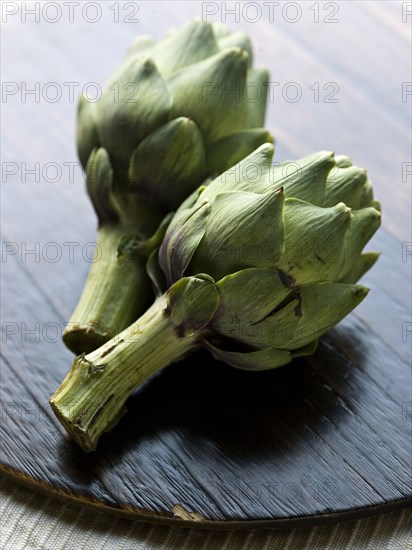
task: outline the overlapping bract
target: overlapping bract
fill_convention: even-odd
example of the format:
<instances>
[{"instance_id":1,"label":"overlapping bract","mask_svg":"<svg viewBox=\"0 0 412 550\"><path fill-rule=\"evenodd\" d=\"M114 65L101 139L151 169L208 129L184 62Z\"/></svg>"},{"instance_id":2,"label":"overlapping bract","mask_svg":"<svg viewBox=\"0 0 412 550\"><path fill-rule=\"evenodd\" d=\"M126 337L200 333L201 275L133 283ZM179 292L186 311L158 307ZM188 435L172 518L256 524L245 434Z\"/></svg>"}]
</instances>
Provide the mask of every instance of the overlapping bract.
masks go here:
<instances>
[{"instance_id":1,"label":"overlapping bract","mask_svg":"<svg viewBox=\"0 0 412 550\"><path fill-rule=\"evenodd\" d=\"M111 193L122 194L134 193L151 201L160 211L167 212L173 210L208 176L218 174L240 161L263 143L272 141L270 134L263 128L268 76L266 69L252 69L252 51L249 38L243 32L231 33L223 26L195 21L173 32L157 43L147 36L139 37L105 87L101 98L95 104L82 97L79 105L77 138L79 156L85 169L101 147L106 151L113 170ZM99 180L90 192L93 201L93 190L98 191ZM100 219L104 219L105 211L97 209Z\"/></svg>"},{"instance_id":2,"label":"overlapping bract","mask_svg":"<svg viewBox=\"0 0 412 550\"><path fill-rule=\"evenodd\" d=\"M380 225L380 203L373 198L372 186L365 171L353 165L349 158L328 152L319 152L293 163L289 162L276 166L272 165L273 147L266 143L230 170L222 174L207 186L203 186L183 203L172 220L159 251L158 259L168 287L185 277L214 281L219 292L219 304L208 323L208 332L203 343L215 357L240 368L265 369L286 364L294 357L313 353L318 337L336 324L363 300L368 290L354 283L371 267L378 257L377 253L362 253L363 249ZM148 269L156 285L162 287L161 277L154 267L157 253L148 261Z\"/></svg>"}]
</instances>

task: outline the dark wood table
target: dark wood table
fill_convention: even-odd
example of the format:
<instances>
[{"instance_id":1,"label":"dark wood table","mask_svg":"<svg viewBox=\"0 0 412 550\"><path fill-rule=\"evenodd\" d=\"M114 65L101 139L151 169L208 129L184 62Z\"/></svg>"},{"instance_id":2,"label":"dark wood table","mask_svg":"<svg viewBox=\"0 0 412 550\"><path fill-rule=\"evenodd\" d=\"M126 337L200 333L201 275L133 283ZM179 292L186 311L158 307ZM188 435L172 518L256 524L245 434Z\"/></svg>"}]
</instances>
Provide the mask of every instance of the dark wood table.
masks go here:
<instances>
[{"instance_id":1,"label":"dark wood table","mask_svg":"<svg viewBox=\"0 0 412 550\"><path fill-rule=\"evenodd\" d=\"M223 19L224 4L192 2L101 3L101 20L92 24L77 10L71 24L67 10L56 24L53 10L23 19L22 6L2 24L2 203L2 278L1 469L15 477L66 498L155 521L203 522L213 526L289 525L362 515L411 503L411 432L412 410L411 361L411 183L411 15L402 12L407 2L282 2L271 14L264 4L241 6L237 24L233 15L225 14L230 28L248 31L254 41L257 63L270 67L273 85L267 125L277 138L277 162L325 148L352 156L354 163L367 168L383 207L383 227L367 248L383 252L379 262L362 282L372 289L367 299L335 330L324 337L315 356L269 373L243 373L209 360L201 365L199 355L169 368L130 399L128 415L111 434L103 437L97 452L86 456L68 441L47 403L69 368L73 358L60 341L61 330L72 312L91 262L96 221L86 193L75 150L76 95L90 82L103 84L136 34L148 33L160 38L169 27L181 24L205 10L218 10L209 20ZM92 8L86 14L89 21L96 16ZM139 22L124 22L126 14Z\"/></svg>"}]
</instances>

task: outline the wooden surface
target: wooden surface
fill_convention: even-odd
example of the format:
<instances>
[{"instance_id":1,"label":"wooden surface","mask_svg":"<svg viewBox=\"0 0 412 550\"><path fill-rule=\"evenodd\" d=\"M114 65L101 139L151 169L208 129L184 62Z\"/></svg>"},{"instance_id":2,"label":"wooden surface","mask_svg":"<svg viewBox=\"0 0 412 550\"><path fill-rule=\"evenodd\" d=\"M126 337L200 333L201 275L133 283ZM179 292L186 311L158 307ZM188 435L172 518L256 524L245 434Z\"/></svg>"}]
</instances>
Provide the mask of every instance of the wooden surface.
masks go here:
<instances>
[{"instance_id":1,"label":"wooden surface","mask_svg":"<svg viewBox=\"0 0 412 550\"><path fill-rule=\"evenodd\" d=\"M368 248L382 251L382 258L363 282L372 289L365 302L334 331L325 336L315 357L268 373L243 373L199 355L169 368L130 399L128 415L112 433L103 437L97 452L86 456L68 441L48 406L48 399L66 373L73 359L58 337L77 300L88 269L86 244L93 242L95 221L78 167L71 182L66 162L77 162L74 143L75 109L63 82L104 82L135 35L144 32L160 37L165 30L203 12L201 2L139 2L138 24L113 23L114 12L103 6L101 21L93 25L77 17L71 25L66 15L58 24L22 22L19 13L2 26L2 80L28 86L59 82L64 96L56 104L15 94L2 103L2 155L3 243L13 243L15 254L2 257L2 278L1 461L3 470L28 483L68 498L157 521L203 521L222 528L236 522L241 526L313 522L366 513L411 503L411 428L412 406L411 365L411 256L405 254L410 237L411 177L402 179L402 163L411 162L410 118L412 98L402 103L402 82L410 80L410 27L402 21L402 2L339 2L338 24L315 23L307 1L301 4L302 18L293 24L281 19L281 10L270 23L265 12L257 23L228 21L232 29L242 28L253 37L258 63L268 65L279 90L292 81L302 88L302 100L292 104L278 91L269 107L268 126L277 136L277 161L301 156L322 148L350 155L356 164L367 167L383 206L383 227ZM338 84L337 103L324 103L323 85L332 82ZM38 161L41 177L23 176L24 162L29 170ZM53 183L53 169L45 166L51 162L61 165L62 178ZM17 163L18 173L6 176L5 163ZM320 83L320 102L314 102L314 93L308 87ZM61 250L61 259L51 262L57 250ZM70 258L68 243L76 243Z\"/></svg>"}]
</instances>

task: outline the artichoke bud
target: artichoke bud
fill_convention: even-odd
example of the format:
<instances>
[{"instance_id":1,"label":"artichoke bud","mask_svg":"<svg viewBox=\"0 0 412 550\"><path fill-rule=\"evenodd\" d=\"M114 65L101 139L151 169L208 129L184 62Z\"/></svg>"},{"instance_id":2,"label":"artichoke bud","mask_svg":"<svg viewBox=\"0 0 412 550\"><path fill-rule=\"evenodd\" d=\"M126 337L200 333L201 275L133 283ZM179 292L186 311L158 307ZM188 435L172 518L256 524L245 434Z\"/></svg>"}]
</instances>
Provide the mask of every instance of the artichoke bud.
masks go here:
<instances>
[{"instance_id":1,"label":"artichoke bud","mask_svg":"<svg viewBox=\"0 0 412 550\"><path fill-rule=\"evenodd\" d=\"M196 124L188 118L180 117L162 126L147 136L134 151L131 157L129 169L129 178L132 189L151 200L165 210L170 211L176 209L192 190L194 181L202 181L202 177L205 163L205 152L202 136Z\"/></svg>"},{"instance_id":2,"label":"artichoke bud","mask_svg":"<svg viewBox=\"0 0 412 550\"><path fill-rule=\"evenodd\" d=\"M194 189L209 178L225 171L253 152L261 144L272 141L271 135L263 128L268 76L266 69L251 68L252 50L250 39L242 32L230 33L225 26L195 20L169 34L157 43L148 36L140 36L133 43L122 62L105 85L101 99L95 104L82 97L79 104L77 133L79 157L84 168L94 148L103 147L108 153L113 170L113 186L117 195L123 195L127 202L132 195L150 201L161 214L176 208ZM250 97L250 86L257 88L257 98Z\"/></svg>"},{"instance_id":3,"label":"artichoke bud","mask_svg":"<svg viewBox=\"0 0 412 550\"><path fill-rule=\"evenodd\" d=\"M354 283L371 267L378 257L377 253L361 253L364 247L380 225L380 212L373 206L352 208L339 199L345 198L357 206L367 180L365 171L351 165L346 157L339 157L339 176L329 182L330 172L336 165L333 153L322 152L306 157L295 164L301 168L293 178L284 172L290 170L291 162L272 168L273 147L266 143L238 164L192 195L177 212L167 230L158 255L159 265L165 276L167 285L173 285L185 276L189 280L208 274L214 279L219 298L213 315L205 325L203 344L215 357L239 368L258 370L284 365L294 358L314 353L319 337L341 320L365 298L367 289ZM258 181L250 182L244 170L251 162L260 168ZM293 192L306 199L292 197ZM338 202L331 205L333 195Z\"/></svg>"}]
</instances>

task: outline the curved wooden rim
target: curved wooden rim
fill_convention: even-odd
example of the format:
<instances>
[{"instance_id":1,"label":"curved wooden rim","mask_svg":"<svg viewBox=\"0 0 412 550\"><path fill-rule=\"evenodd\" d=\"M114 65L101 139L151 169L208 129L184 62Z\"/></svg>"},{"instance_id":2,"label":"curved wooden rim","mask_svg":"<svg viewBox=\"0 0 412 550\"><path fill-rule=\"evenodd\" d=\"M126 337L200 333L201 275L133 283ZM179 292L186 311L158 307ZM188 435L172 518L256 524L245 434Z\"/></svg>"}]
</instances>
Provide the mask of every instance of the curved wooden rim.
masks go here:
<instances>
[{"instance_id":1,"label":"curved wooden rim","mask_svg":"<svg viewBox=\"0 0 412 550\"><path fill-rule=\"evenodd\" d=\"M277 528L291 528L320 525L365 518L398 509L412 507L412 495L404 498L377 505L353 509L330 514L321 514L289 518L279 518L255 520L212 520L204 518L199 513L186 511L182 507L176 508L176 513L150 512L137 508L116 508L108 505L99 500L86 499L27 476L24 473L0 463L0 472L9 478L32 490L36 490L44 494L58 499L63 502L87 507L91 510L97 510L120 518L137 520L160 525L172 527L225 530L234 529Z\"/></svg>"}]
</instances>

